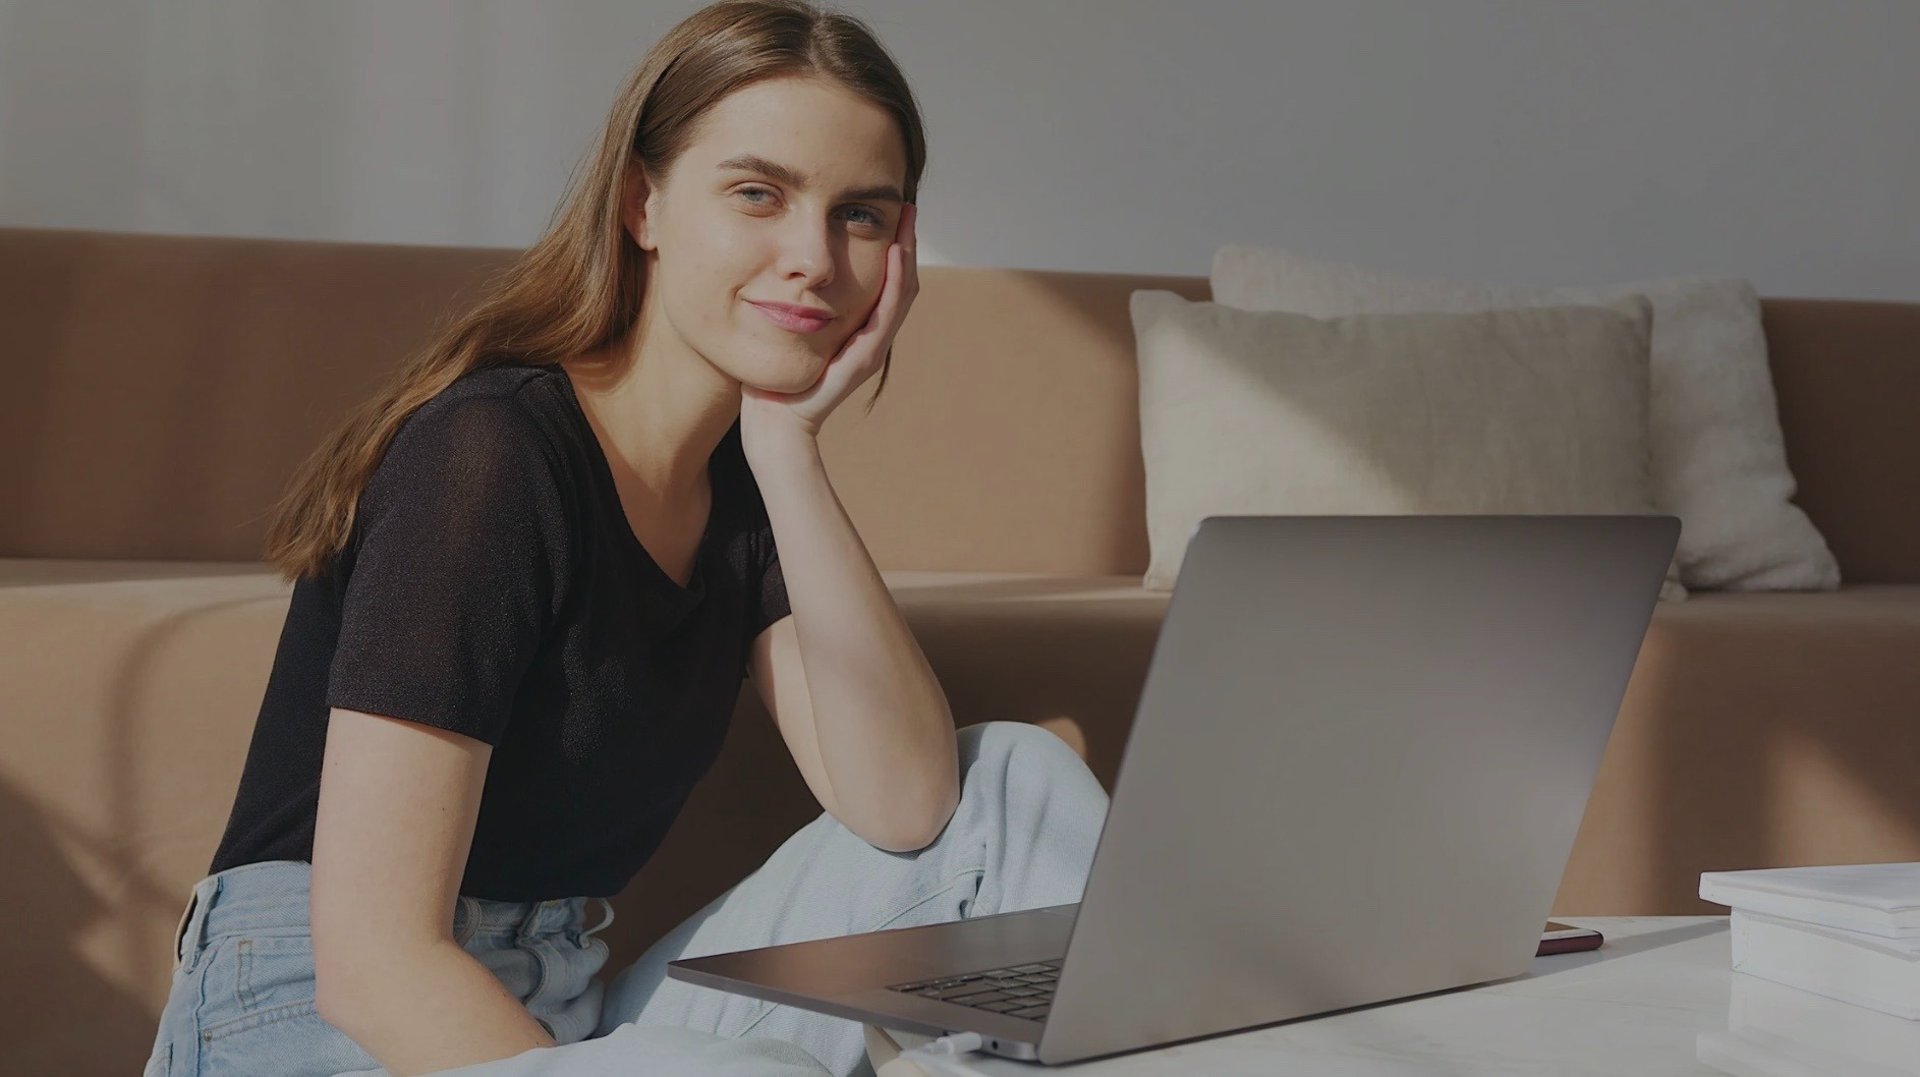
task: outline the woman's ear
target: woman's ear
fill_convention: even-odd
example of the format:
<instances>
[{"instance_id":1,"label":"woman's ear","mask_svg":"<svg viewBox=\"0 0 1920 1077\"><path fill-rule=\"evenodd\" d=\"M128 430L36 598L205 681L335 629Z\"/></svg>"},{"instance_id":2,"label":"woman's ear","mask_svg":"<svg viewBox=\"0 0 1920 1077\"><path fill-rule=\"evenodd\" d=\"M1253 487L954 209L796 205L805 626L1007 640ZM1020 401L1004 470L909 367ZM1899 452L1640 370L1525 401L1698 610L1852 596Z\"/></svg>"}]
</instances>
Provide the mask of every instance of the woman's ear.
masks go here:
<instances>
[{"instance_id":1,"label":"woman's ear","mask_svg":"<svg viewBox=\"0 0 1920 1077\"><path fill-rule=\"evenodd\" d=\"M653 198L654 189L647 179L643 165L635 157L624 179L621 215L624 227L635 243L643 250L654 250L657 245L652 236L649 226L650 211L657 209L657 199Z\"/></svg>"}]
</instances>

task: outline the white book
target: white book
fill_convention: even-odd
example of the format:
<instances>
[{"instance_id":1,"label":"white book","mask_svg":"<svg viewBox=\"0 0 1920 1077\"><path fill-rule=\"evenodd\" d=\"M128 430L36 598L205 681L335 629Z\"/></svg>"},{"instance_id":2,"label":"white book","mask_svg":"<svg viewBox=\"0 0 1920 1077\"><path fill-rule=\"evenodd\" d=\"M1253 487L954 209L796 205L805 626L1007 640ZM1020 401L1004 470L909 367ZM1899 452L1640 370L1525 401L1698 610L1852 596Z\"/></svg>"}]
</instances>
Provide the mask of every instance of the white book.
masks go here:
<instances>
[{"instance_id":1,"label":"white book","mask_svg":"<svg viewBox=\"0 0 1920 1077\"><path fill-rule=\"evenodd\" d=\"M1711 872L1701 874L1699 895L1702 899L1731 907L1907 943L1920 949L1920 863L1886 863Z\"/></svg>"},{"instance_id":2,"label":"white book","mask_svg":"<svg viewBox=\"0 0 1920 1077\"><path fill-rule=\"evenodd\" d=\"M1895 942L1735 908L1730 915L1730 939L1733 969L1844 1002L1862 1006L1909 1020L1920 1020L1920 954Z\"/></svg>"}]
</instances>

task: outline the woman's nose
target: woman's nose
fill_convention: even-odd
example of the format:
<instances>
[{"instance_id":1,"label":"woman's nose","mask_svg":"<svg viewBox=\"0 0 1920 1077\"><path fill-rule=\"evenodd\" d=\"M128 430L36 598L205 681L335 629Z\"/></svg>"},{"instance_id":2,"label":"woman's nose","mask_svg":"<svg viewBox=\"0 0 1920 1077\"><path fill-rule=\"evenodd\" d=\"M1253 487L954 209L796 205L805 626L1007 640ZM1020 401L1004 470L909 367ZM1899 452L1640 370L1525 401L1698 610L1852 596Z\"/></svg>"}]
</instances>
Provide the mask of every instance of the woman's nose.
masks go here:
<instances>
[{"instance_id":1,"label":"woman's nose","mask_svg":"<svg viewBox=\"0 0 1920 1077\"><path fill-rule=\"evenodd\" d=\"M834 264L833 238L830 223L819 219L796 214L783 231L781 256L783 271L801 273L811 280L825 280L831 276Z\"/></svg>"}]
</instances>

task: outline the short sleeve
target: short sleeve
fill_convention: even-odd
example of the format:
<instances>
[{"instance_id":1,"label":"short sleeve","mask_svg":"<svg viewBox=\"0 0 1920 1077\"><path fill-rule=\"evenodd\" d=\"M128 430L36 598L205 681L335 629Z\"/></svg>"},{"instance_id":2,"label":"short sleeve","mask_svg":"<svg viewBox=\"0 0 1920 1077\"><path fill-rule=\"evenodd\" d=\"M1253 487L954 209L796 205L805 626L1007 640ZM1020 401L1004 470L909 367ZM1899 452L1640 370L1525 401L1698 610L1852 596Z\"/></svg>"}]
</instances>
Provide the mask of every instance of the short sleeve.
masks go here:
<instances>
[{"instance_id":1,"label":"short sleeve","mask_svg":"<svg viewBox=\"0 0 1920 1077\"><path fill-rule=\"evenodd\" d=\"M750 627L750 637L756 637L775 622L789 615L790 611L783 573L776 547L770 527L763 537L764 554L762 559L757 604Z\"/></svg>"},{"instance_id":2,"label":"short sleeve","mask_svg":"<svg viewBox=\"0 0 1920 1077\"><path fill-rule=\"evenodd\" d=\"M520 684L558 614L569 569L569 531L556 457L544 432L511 397L476 397L427 403L404 423L360 498L355 529L358 543L342 596L340 633L329 673L327 705L411 720L497 744L504 734Z\"/></svg>"},{"instance_id":3,"label":"short sleeve","mask_svg":"<svg viewBox=\"0 0 1920 1077\"><path fill-rule=\"evenodd\" d=\"M746 642L750 653L753 643L765 629L790 614L788 598L774 534L756 490L753 507L755 524L751 547L754 551L755 565L749 590L750 604L746 620Z\"/></svg>"}]
</instances>

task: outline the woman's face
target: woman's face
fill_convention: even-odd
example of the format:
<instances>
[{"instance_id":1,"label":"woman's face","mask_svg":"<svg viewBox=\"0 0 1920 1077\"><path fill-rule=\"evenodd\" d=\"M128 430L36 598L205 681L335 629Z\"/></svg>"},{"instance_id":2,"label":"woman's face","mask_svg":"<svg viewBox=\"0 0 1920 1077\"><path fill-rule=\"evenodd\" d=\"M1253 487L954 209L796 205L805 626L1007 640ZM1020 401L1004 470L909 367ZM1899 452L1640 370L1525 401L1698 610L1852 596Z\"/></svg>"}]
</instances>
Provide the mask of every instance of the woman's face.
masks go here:
<instances>
[{"instance_id":1,"label":"woman's face","mask_svg":"<svg viewBox=\"0 0 1920 1077\"><path fill-rule=\"evenodd\" d=\"M812 385L844 342L863 325L882 292L888 250L900 222L906 162L903 141L891 114L827 80L789 77L759 82L736 91L708 111L694 140L672 168L665 184L647 192L644 215L629 215L628 228L649 255L648 300L663 323L651 332L674 332L694 351L735 380L772 392L800 392ZM754 302L825 308L832 316L816 330L800 332L779 323Z\"/></svg>"}]
</instances>

